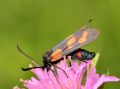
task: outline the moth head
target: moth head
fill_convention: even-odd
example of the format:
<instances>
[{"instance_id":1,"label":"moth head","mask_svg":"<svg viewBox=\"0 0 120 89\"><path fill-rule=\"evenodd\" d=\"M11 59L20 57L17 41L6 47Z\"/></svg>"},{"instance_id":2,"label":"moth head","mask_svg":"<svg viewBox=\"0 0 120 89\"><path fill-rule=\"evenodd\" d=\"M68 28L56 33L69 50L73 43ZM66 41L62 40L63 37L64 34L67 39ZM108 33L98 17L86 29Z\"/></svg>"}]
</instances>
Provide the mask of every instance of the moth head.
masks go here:
<instances>
[{"instance_id":1,"label":"moth head","mask_svg":"<svg viewBox=\"0 0 120 89\"><path fill-rule=\"evenodd\" d=\"M51 61L51 55L52 51L50 50L46 52L43 56L43 63L45 64L49 64Z\"/></svg>"}]
</instances>

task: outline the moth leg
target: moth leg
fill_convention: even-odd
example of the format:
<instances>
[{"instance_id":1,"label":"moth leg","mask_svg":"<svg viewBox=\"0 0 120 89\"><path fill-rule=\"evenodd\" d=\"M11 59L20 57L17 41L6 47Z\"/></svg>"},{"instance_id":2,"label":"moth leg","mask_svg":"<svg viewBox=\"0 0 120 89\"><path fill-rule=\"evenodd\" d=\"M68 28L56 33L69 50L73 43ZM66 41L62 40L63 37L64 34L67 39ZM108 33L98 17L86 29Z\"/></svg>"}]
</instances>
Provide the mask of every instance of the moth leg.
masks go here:
<instances>
[{"instance_id":1,"label":"moth leg","mask_svg":"<svg viewBox=\"0 0 120 89\"><path fill-rule=\"evenodd\" d=\"M59 81L56 74L53 69L50 68L50 69L54 75L57 81L61 87L62 87L62 86Z\"/></svg>"},{"instance_id":2,"label":"moth leg","mask_svg":"<svg viewBox=\"0 0 120 89\"><path fill-rule=\"evenodd\" d=\"M89 63L87 61L80 59L82 62Z\"/></svg>"},{"instance_id":3,"label":"moth leg","mask_svg":"<svg viewBox=\"0 0 120 89\"><path fill-rule=\"evenodd\" d=\"M69 78L66 72L61 68L55 65L53 66L63 71L67 78Z\"/></svg>"},{"instance_id":4,"label":"moth leg","mask_svg":"<svg viewBox=\"0 0 120 89\"><path fill-rule=\"evenodd\" d=\"M20 68L24 71L27 71L32 69L41 68L43 69L45 67L41 66L43 67L34 67L24 68Z\"/></svg>"}]
</instances>

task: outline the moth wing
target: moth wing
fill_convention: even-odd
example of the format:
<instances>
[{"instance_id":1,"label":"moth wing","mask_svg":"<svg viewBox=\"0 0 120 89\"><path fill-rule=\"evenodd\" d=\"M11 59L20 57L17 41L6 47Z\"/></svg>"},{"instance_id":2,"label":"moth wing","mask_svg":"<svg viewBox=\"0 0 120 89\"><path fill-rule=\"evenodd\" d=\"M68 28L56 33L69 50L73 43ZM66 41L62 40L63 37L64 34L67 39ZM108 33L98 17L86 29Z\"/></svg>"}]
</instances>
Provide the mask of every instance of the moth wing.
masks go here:
<instances>
[{"instance_id":1,"label":"moth wing","mask_svg":"<svg viewBox=\"0 0 120 89\"><path fill-rule=\"evenodd\" d=\"M57 60L63 57L63 56L68 54L78 49L78 48L82 48L81 47L88 44L93 41L98 37L99 33L99 31L97 29L93 28L84 27L82 28L78 31L71 35L56 46L53 48L52 47L53 54L52 52L51 57L54 59L52 60Z\"/></svg>"},{"instance_id":2,"label":"moth wing","mask_svg":"<svg viewBox=\"0 0 120 89\"><path fill-rule=\"evenodd\" d=\"M70 45L64 50L63 51L64 54L66 55L78 49L79 48L80 48L92 42L98 37L100 33L97 29L93 28L85 28L87 29L83 29L77 32L74 36L74 38L75 36L77 40L76 41L74 44Z\"/></svg>"}]
</instances>

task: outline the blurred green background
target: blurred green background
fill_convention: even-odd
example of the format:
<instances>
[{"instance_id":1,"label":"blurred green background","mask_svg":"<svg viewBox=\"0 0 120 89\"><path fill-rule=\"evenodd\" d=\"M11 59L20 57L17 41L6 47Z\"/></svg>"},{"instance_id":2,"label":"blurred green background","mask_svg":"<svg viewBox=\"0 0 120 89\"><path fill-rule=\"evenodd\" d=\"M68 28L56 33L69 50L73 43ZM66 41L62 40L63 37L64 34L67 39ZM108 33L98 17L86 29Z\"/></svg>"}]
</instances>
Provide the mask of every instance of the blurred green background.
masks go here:
<instances>
[{"instance_id":1,"label":"blurred green background","mask_svg":"<svg viewBox=\"0 0 120 89\"><path fill-rule=\"evenodd\" d=\"M57 0L4 0L0 0L0 89L10 89L14 87L16 85L22 86L22 82L21 84L19 80L20 78L27 79L34 75L29 71L27 72L24 72L19 68L24 67L28 67L28 66L31 62L30 60L20 54L16 49L16 44L19 43L19 44L23 50L33 57L37 59L41 64L42 62L42 57L43 53L57 44L65 38L87 23L88 19L92 17L94 18L93 22L90 25L90 27L94 27L100 29L101 33L100 37L94 42L84 47L86 49L92 51L99 52L101 53L99 63L98 61L97 69L98 73L106 73L109 68L110 75L114 75L120 78L120 57L119 59L120 53L120 0ZM105 84L105 88L103 89L120 89L120 83L107 83L109 84Z\"/></svg>"}]
</instances>

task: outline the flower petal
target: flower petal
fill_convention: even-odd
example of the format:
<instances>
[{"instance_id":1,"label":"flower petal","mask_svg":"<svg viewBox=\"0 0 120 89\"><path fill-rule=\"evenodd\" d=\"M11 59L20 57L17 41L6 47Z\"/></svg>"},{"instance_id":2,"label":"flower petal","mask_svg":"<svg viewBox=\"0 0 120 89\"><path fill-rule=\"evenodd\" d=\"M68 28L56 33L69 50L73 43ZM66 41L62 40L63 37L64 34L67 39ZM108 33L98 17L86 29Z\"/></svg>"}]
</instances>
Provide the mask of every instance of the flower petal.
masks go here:
<instances>
[{"instance_id":1,"label":"flower petal","mask_svg":"<svg viewBox=\"0 0 120 89\"><path fill-rule=\"evenodd\" d=\"M120 81L120 79L114 76L107 76L103 74L96 83L93 87L93 89L96 89L100 87L103 83L108 82L115 82Z\"/></svg>"},{"instance_id":2,"label":"flower petal","mask_svg":"<svg viewBox=\"0 0 120 89\"><path fill-rule=\"evenodd\" d=\"M17 86L16 86L14 87L12 88L14 89L21 89Z\"/></svg>"},{"instance_id":3,"label":"flower petal","mask_svg":"<svg viewBox=\"0 0 120 89\"><path fill-rule=\"evenodd\" d=\"M81 89L81 85L83 76L85 72L87 69L87 63L83 62L82 62L79 67L77 71L74 76L74 80L76 83L76 89Z\"/></svg>"},{"instance_id":4,"label":"flower petal","mask_svg":"<svg viewBox=\"0 0 120 89\"><path fill-rule=\"evenodd\" d=\"M90 71L87 76L85 87L85 89L92 89L93 85L96 83L99 78L99 74L96 73L96 68L94 66Z\"/></svg>"},{"instance_id":5,"label":"flower petal","mask_svg":"<svg viewBox=\"0 0 120 89\"><path fill-rule=\"evenodd\" d=\"M51 70L47 71L46 69L44 70L40 68L35 69L31 70L36 74L37 78L35 77L30 78L32 79L26 80L22 80L21 78L21 82L23 82L24 86L29 89L98 89L98 87L100 87L103 83L108 82L116 81L120 81L120 79L116 77L112 76L107 76L103 74L101 77L100 75L96 73L96 69L93 63L93 60L89 61L88 62L88 63L83 62L82 61L80 65L79 66L78 60L70 61L71 62L71 66L68 66L67 61L66 63L66 58L63 59L65 60L60 60L62 61L58 63L57 66L61 68L59 68L58 67L56 71L51 71L54 69L52 65ZM82 82L84 78L83 78L87 71L88 73L87 72L86 84L84 85L83 86ZM14 87L14 89L21 89L18 87ZM67 73L67 77L66 75Z\"/></svg>"}]
</instances>

